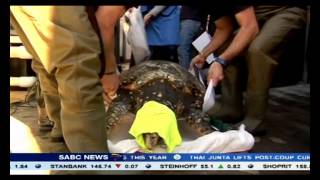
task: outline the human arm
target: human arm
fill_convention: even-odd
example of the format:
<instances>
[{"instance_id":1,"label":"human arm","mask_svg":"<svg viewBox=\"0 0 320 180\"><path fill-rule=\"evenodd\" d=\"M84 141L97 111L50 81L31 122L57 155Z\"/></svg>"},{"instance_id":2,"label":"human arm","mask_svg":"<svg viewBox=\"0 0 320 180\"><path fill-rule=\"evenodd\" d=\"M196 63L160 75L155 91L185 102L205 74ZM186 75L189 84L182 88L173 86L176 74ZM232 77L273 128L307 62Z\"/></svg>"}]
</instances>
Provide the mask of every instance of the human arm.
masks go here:
<instances>
[{"instance_id":1,"label":"human arm","mask_svg":"<svg viewBox=\"0 0 320 180\"><path fill-rule=\"evenodd\" d=\"M227 16L224 16L215 21L216 29L213 36L212 40L209 43L197 56L193 58L191 64L190 63L190 68L192 68L196 63L199 68L202 68L207 57L216 50L229 38L232 33L233 29L231 18Z\"/></svg>"},{"instance_id":2,"label":"human arm","mask_svg":"<svg viewBox=\"0 0 320 180\"><path fill-rule=\"evenodd\" d=\"M106 101L109 102L111 101L111 97L115 95L120 83L119 76L117 72L117 64L115 54L115 33L114 29L118 21L122 16L126 10L125 6L99 6L99 7L96 13L96 16L103 43L103 49L105 57L104 56L105 62L105 70L104 74L101 79L103 86L104 92L105 92L104 96Z\"/></svg>"},{"instance_id":3,"label":"human arm","mask_svg":"<svg viewBox=\"0 0 320 180\"><path fill-rule=\"evenodd\" d=\"M154 6L154 8L149 11L144 17L145 26L146 25L148 25L152 19L153 19L158 16L158 14L162 12L167 6Z\"/></svg>"},{"instance_id":4,"label":"human arm","mask_svg":"<svg viewBox=\"0 0 320 180\"><path fill-rule=\"evenodd\" d=\"M259 30L258 24L256 18L253 7L249 7L242 11L241 11L235 15L237 22L240 26L239 30L235 36L231 43L227 48L219 57L228 63L240 54L250 43L256 36L258 34ZM215 86L224 78L223 75L223 65L217 62L214 62L210 67L207 79L208 79L208 82L211 78L213 81L213 85Z\"/></svg>"}]
</instances>

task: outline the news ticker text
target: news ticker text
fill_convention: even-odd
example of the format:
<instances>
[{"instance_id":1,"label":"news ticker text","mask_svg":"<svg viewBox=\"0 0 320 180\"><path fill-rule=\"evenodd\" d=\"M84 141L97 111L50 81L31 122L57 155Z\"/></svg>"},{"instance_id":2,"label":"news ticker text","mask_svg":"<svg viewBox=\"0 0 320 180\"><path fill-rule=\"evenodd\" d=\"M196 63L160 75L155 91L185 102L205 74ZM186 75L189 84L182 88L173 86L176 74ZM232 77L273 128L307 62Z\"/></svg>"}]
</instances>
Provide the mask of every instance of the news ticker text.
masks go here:
<instances>
[{"instance_id":1,"label":"news ticker text","mask_svg":"<svg viewBox=\"0 0 320 180\"><path fill-rule=\"evenodd\" d=\"M253 153L201 154L143 154L139 153L129 154L100 154L96 153L92 154L84 153L86 154L56 154L10 154L10 169L13 170L145 170L217 170L295 170L310 171L310 153Z\"/></svg>"}]
</instances>

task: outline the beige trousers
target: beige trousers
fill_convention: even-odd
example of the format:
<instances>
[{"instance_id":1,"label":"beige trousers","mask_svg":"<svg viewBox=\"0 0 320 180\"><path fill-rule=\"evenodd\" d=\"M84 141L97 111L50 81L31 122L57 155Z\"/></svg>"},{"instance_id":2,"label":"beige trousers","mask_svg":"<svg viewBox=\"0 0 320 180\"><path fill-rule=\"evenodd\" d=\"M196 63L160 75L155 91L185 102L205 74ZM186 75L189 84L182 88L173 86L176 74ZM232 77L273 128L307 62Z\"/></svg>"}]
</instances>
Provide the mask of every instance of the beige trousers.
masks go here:
<instances>
[{"instance_id":1,"label":"beige trousers","mask_svg":"<svg viewBox=\"0 0 320 180\"><path fill-rule=\"evenodd\" d=\"M103 90L98 74L100 70L100 64L99 57L100 49L98 37L91 25L84 6L10 6L10 20L26 48L34 57L32 66L38 75L49 118L55 122L55 128L61 129L68 148L72 152L107 152L105 116L105 111L102 94Z\"/></svg>"}]
</instances>

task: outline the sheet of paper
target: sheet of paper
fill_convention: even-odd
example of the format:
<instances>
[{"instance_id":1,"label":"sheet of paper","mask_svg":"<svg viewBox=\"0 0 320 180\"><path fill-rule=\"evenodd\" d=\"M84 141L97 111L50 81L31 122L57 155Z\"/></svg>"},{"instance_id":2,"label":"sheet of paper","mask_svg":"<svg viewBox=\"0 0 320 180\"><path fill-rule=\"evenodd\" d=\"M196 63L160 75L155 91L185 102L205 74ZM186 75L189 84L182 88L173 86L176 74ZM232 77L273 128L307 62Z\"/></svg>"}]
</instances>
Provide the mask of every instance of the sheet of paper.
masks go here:
<instances>
[{"instance_id":1,"label":"sheet of paper","mask_svg":"<svg viewBox=\"0 0 320 180\"><path fill-rule=\"evenodd\" d=\"M196 48L198 52L201 52L204 48L204 47L208 45L211 40L211 37L209 33L205 31L206 32L204 32L194 41L193 41L192 45ZM207 58L206 60L208 64L211 64L214 60L215 59L214 54L210 54Z\"/></svg>"}]
</instances>

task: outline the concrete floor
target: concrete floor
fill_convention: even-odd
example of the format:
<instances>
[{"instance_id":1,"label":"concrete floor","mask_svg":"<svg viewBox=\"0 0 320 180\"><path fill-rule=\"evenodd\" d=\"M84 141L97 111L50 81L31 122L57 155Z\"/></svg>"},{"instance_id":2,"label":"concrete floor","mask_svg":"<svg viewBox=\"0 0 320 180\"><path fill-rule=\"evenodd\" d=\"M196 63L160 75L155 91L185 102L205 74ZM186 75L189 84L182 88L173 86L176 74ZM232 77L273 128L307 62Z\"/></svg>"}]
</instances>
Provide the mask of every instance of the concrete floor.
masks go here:
<instances>
[{"instance_id":1,"label":"concrete floor","mask_svg":"<svg viewBox=\"0 0 320 180\"><path fill-rule=\"evenodd\" d=\"M266 119L268 131L266 136L260 138L256 138L256 142L251 152L310 152L310 88L309 84L297 84L299 85L279 88L274 88L270 90L269 108ZM64 143L52 143L49 139L49 133L42 133L38 131L36 122L37 116L37 110L35 106L37 104L33 101L28 104L23 104L23 106L14 106L10 108L12 116L19 120L29 127L36 140L39 145L41 152L68 152L68 151ZM262 171L241 172L237 171L217 171L193 172L192 171L182 173L192 174L198 173L205 174L283 174L287 173L294 174L307 174L310 172L284 172ZM23 101L27 91L10 91L10 102ZM163 172L143 172L146 174L163 174ZM179 174L183 172L180 171L178 172L167 172L164 174ZM133 172L131 173L135 174L137 173Z\"/></svg>"}]
</instances>

